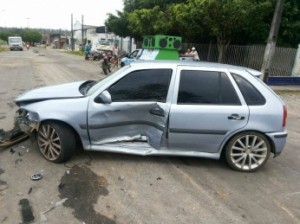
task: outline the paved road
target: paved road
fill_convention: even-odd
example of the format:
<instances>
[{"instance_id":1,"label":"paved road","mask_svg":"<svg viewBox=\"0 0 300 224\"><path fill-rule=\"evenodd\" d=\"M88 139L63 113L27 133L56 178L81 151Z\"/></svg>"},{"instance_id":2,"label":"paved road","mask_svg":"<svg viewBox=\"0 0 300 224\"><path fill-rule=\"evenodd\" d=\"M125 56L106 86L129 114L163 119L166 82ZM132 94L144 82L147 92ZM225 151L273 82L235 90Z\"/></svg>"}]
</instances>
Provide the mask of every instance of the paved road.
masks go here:
<instances>
[{"instance_id":1,"label":"paved road","mask_svg":"<svg viewBox=\"0 0 300 224\"><path fill-rule=\"evenodd\" d=\"M264 168L255 173L241 173L230 170L224 162L205 159L176 157L143 157L115 154L79 151L70 161L64 164L52 164L43 159L30 140L25 141L8 149L0 151L0 223L21 223L22 219L19 202L22 199L28 199L35 218L35 223L85 223L156 224L193 223L197 224L234 223L273 223L300 223L300 128L299 121L300 95L296 93L283 93L282 97L286 102L289 110L288 129L289 133L288 142L282 155L277 158L271 158ZM97 79L105 77L100 72L99 62L87 62L81 57L66 54L58 51L41 49L36 54L31 48L29 51L0 53L0 128L8 129L12 127L13 116L16 109L12 99L27 90L40 86L86 79ZM35 172L41 172L44 177L38 181L31 181L30 176Z\"/></svg>"}]
</instances>

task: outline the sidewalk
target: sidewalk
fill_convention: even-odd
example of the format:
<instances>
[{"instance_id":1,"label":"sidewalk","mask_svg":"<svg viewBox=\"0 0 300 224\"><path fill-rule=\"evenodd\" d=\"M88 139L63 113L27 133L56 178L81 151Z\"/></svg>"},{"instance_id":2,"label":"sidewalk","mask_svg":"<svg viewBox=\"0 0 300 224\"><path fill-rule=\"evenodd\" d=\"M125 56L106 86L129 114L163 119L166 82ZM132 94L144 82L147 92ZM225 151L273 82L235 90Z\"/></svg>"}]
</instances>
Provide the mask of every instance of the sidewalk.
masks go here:
<instances>
[{"instance_id":1,"label":"sidewalk","mask_svg":"<svg viewBox=\"0 0 300 224\"><path fill-rule=\"evenodd\" d=\"M275 91L293 92L300 92L300 85L269 85L269 87Z\"/></svg>"}]
</instances>

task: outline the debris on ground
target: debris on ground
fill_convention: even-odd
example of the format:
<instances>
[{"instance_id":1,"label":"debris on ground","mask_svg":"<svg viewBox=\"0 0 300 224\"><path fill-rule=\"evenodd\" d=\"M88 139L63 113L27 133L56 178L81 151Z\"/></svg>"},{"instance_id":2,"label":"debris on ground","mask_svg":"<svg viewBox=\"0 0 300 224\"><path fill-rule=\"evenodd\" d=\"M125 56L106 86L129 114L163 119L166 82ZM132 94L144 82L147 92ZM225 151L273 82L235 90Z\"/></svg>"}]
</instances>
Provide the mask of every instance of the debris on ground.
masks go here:
<instances>
[{"instance_id":1,"label":"debris on ground","mask_svg":"<svg viewBox=\"0 0 300 224\"><path fill-rule=\"evenodd\" d=\"M29 195L31 193L33 188L31 186L28 192Z\"/></svg>"},{"instance_id":2,"label":"debris on ground","mask_svg":"<svg viewBox=\"0 0 300 224\"><path fill-rule=\"evenodd\" d=\"M119 176L118 179L119 181L123 181L125 178L123 176Z\"/></svg>"},{"instance_id":3,"label":"debris on ground","mask_svg":"<svg viewBox=\"0 0 300 224\"><path fill-rule=\"evenodd\" d=\"M21 163L22 159L16 159L15 162L16 165L20 160Z\"/></svg>"},{"instance_id":4,"label":"debris on ground","mask_svg":"<svg viewBox=\"0 0 300 224\"><path fill-rule=\"evenodd\" d=\"M40 173L36 173L32 175L31 178L31 179L35 181L38 180L39 180L43 178L43 175Z\"/></svg>"},{"instance_id":5,"label":"debris on ground","mask_svg":"<svg viewBox=\"0 0 300 224\"><path fill-rule=\"evenodd\" d=\"M19 204L21 207L22 223L29 223L33 221L34 221L34 219L33 212L28 199L21 199L19 202Z\"/></svg>"},{"instance_id":6,"label":"debris on ground","mask_svg":"<svg viewBox=\"0 0 300 224\"><path fill-rule=\"evenodd\" d=\"M0 129L0 148L6 148L10 146L28 138L28 134L25 133L21 131L18 127L14 127L14 128L8 131L4 131L3 129ZM12 150L11 152L13 153Z\"/></svg>"},{"instance_id":7,"label":"debris on ground","mask_svg":"<svg viewBox=\"0 0 300 224\"><path fill-rule=\"evenodd\" d=\"M68 198L65 198L55 203L55 205L43 212L40 214L44 214L43 215L51 211L57 207L62 205L67 199L68 201Z\"/></svg>"},{"instance_id":8,"label":"debris on ground","mask_svg":"<svg viewBox=\"0 0 300 224\"><path fill-rule=\"evenodd\" d=\"M63 188L65 184L61 182L58 186L59 189L62 189Z\"/></svg>"},{"instance_id":9,"label":"debris on ground","mask_svg":"<svg viewBox=\"0 0 300 224\"><path fill-rule=\"evenodd\" d=\"M40 213L40 223L45 223L47 220L46 216L41 212Z\"/></svg>"}]
</instances>

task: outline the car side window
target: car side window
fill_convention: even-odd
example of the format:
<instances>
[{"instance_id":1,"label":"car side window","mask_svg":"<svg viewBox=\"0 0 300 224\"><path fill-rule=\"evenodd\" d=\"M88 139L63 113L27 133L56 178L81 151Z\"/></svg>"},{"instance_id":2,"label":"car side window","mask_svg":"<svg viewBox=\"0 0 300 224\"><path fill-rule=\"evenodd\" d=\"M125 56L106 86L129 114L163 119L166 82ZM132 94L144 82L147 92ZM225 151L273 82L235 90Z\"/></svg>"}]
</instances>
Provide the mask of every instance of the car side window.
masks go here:
<instances>
[{"instance_id":1,"label":"car side window","mask_svg":"<svg viewBox=\"0 0 300 224\"><path fill-rule=\"evenodd\" d=\"M201 104L224 105L241 105L240 101L232 84L226 74L221 72L208 71L190 70L182 70L181 73L177 104Z\"/></svg>"},{"instance_id":2,"label":"car side window","mask_svg":"<svg viewBox=\"0 0 300 224\"><path fill-rule=\"evenodd\" d=\"M151 101L166 102L167 95L172 74L172 69L146 69L144 70L140 70L132 72L128 74L110 87L109 90L112 98L112 102L117 102L140 101Z\"/></svg>"},{"instance_id":3,"label":"car side window","mask_svg":"<svg viewBox=\"0 0 300 224\"><path fill-rule=\"evenodd\" d=\"M248 106L249 105L264 105L266 102L265 98L262 95L255 87L254 85L253 85L248 81L244 78L239 75L232 73L232 75L238 86Z\"/></svg>"}]
</instances>

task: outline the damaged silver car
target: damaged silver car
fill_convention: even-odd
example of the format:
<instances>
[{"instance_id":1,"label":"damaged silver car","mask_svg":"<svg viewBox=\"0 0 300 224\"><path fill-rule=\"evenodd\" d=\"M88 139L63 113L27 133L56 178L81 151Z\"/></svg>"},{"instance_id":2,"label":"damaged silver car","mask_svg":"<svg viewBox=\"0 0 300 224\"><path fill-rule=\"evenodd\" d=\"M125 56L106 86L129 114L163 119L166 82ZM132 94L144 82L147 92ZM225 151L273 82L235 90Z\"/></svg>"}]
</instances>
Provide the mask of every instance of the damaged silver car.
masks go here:
<instances>
[{"instance_id":1,"label":"damaged silver car","mask_svg":"<svg viewBox=\"0 0 300 224\"><path fill-rule=\"evenodd\" d=\"M76 147L76 142L80 142L85 150L89 150L144 155L190 156L217 159L224 155L229 166L236 170L248 172L256 170L265 164L272 152L275 156L279 155L283 149L287 138L285 127L287 114L285 105L279 97L258 78L260 72L251 69L221 64L200 62L166 61L136 62L122 68L113 74L100 81L84 81L40 88L32 90L18 97L15 101L19 107L16 116L16 122L23 132L36 134L38 148L46 160L57 163L66 161L71 157Z\"/></svg>"}]
</instances>

